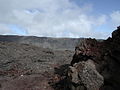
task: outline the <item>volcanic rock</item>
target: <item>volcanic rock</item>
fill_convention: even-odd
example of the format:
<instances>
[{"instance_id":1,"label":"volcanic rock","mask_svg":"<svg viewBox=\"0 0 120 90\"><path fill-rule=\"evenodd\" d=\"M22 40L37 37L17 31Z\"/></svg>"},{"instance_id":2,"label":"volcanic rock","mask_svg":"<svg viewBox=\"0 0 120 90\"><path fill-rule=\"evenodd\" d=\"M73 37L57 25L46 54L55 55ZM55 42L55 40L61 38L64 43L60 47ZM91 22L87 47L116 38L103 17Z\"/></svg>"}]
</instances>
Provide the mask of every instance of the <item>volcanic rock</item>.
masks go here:
<instances>
[{"instance_id":1,"label":"volcanic rock","mask_svg":"<svg viewBox=\"0 0 120 90\"><path fill-rule=\"evenodd\" d=\"M119 79L120 73L120 69L119 71L120 67L120 29L118 26L117 30L116 30L112 33L112 37L107 39L108 40L101 41L103 42L98 42L97 40L93 39L86 39L76 47L74 56L73 57L73 61L72 59L71 64L73 67L75 63L81 63L84 62L82 61L87 62L90 58L94 63L93 67L95 65L97 72L99 72L99 73L104 79L104 85L99 89L102 90L120 90L120 77ZM88 88L87 90L89 90ZM91 75L92 77L92 74ZM94 88L94 85L93 86Z\"/></svg>"},{"instance_id":2,"label":"volcanic rock","mask_svg":"<svg viewBox=\"0 0 120 90\"><path fill-rule=\"evenodd\" d=\"M99 88L103 85L104 81L103 76L100 75L96 69L94 62L91 60L86 60L88 61L84 61L77 63L74 64L72 68L70 65L70 68L68 72L68 78L71 80L69 80L71 83L71 90L86 90L86 89L89 90L99 90ZM84 89L83 88L84 86Z\"/></svg>"}]
</instances>

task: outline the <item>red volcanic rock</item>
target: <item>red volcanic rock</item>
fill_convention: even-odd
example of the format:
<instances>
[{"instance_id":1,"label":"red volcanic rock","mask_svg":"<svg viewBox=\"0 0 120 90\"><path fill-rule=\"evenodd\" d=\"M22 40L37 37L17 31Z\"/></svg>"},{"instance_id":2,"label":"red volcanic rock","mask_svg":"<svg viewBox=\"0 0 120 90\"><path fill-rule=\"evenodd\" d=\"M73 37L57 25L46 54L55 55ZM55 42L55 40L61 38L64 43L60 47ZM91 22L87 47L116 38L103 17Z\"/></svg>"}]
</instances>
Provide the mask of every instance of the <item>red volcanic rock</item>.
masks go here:
<instances>
[{"instance_id":1,"label":"red volcanic rock","mask_svg":"<svg viewBox=\"0 0 120 90\"><path fill-rule=\"evenodd\" d=\"M100 90L120 90L120 77L119 79L120 73L120 27L118 27L117 30L116 30L112 33L112 37L107 39L108 40L101 41L103 42L98 42L97 40L93 39L86 39L76 47L74 57L73 55L73 60L71 62L71 66L72 64L73 68L75 63L84 62L82 61L87 62L90 58L93 62L94 60L95 66L97 70L104 78L104 84Z\"/></svg>"},{"instance_id":2,"label":"red volcanic rock","mask_svg":"<svg viewBox=\"0 0 120 90\"><path fill-rule=\"evenodd\" d=\"M79 62L80 61L87 61L89 59L94 59L95 61L96 58L100 58L101 56L101 51L100 46L102 46L102 43L97 41L97 40L89 38L90 39L84 39L83 42L80 43L80 45L76 46L75 50L75 54L74 54L72 62L71 60L71 65L72 65Z\"/></svg>"}]
</instances>

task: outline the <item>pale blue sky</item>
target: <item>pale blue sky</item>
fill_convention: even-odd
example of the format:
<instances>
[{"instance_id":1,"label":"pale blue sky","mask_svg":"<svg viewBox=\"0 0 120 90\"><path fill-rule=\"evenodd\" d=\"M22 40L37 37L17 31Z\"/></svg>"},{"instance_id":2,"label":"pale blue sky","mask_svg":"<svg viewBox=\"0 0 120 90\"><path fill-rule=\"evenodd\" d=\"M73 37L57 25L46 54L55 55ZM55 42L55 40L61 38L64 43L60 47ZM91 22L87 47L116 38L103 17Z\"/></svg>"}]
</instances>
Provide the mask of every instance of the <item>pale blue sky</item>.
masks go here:
<instances>
[{"instance_id":1,"label":"pale blue sky","mask_svg":"<svg viewBox=\"0 0 120 90\"><path fill-rule=\"evenodd\" d=\"M8 25L9 28L14 32L16 33L14 34L22 35L26 35L27 34L26 30L25 30L22 28L14 24Z\"/></svg>"},{"instance_id":2,"label":"pale blue sky","mask_svg":"<svg viewBox=\"0 0 120 90\"><path fill-rule=\"evenodd\" d=\"M95 14L110 14L110 13L115 11L120 10L120 0L70 0L77 3L75 4L78 4L79 7L81 4L92 4L93 5L94 13Z\"/></svg>"},{"instance_id":3,"label":"pale blue sky","mask_svg":"<svg viewBox=\"0 0 120 90\"><path fill-rule=\"evenodd\" d=\"M99 15L103 14L108 15L116 11L120 11L120 0L70 0L74 2L79 6L87 4L91 4L93 8L93 10L91 14L96 16ZM109 23L110 21L108 17L107 22L107 23L99 27L96 27L95 30L98 30L99 29L104 32L104 31L111 32L115 29L117 28L114 28L118 26L117 25L120 25L120 23L116 25L117 26L113 26Z\"/></svg>"},{"instance_id":4,"label":"pale blue sky","mask_svg":"<svg viewBox=\"0 0 120 90\"><path fill-rule=\"evenodd\" d=\"M63 37L86 37L101 38L105 38L109 37L111 32L119 25L120 25L120 0L71 0L31 0L31 2L28 1L30 0L0 0L0 34L4 34L4 35L8 34L19 35L28 35L26 36L32 35L36 36Z\"/></svg>"}]
</instances>

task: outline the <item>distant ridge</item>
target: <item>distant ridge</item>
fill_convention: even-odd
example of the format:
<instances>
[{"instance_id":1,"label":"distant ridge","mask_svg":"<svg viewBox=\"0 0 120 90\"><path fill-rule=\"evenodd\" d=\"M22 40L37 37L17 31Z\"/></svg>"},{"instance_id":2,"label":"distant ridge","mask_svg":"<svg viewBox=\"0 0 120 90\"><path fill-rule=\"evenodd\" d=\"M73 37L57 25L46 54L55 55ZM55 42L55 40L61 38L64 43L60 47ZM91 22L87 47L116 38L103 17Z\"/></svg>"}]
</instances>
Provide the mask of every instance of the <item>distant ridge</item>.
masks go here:
<instances>
[{"instance_id":1,"label":"distant ridge","mask_svg":"<svg viewBox=\"0 0 120 90\"><path fill-rule=\"evenodd\" d=\"M81 40L84 40L84 38L57 38L47 37L43 37L29 36L24 36L10 35L0 35L0 41L3 42L12 42L25 44L29 44L34 45L40 47L53 49L58 50L74 50L75 46L79 43L80 43Z\"/></svg>"}]
</instances>

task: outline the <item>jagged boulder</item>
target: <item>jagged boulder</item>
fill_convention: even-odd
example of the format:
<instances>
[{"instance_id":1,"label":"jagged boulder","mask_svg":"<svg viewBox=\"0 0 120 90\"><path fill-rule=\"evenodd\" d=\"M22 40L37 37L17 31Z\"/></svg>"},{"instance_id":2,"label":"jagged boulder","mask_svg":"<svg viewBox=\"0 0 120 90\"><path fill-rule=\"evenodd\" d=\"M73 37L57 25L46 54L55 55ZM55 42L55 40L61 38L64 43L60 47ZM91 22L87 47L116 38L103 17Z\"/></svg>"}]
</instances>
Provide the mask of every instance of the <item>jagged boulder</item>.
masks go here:
<instances>
[{"instance_id":1,"label":"jagged boulder","mask_svg":"<svg viewBox=\"0 0 120 90\"><path fill-rule=\"evenodd\" d=\"M76 47L74 57L73 55L73 60L71 62L71 66L74 66L75 63L80 64L78 63L86 62L90 59L95 62L94 63L94 64L96 68L96 71L100 73L99 74L104 78L104 84L100 90L120 90L120 80L119 75L120 77L120 70L119 72L120 66L120 27L118 27L117 30L113 31L112 36L113 37L108 38L108 39L101 42L99 42L94 39L85 39L81 44ZM89 68L90 70L90 67Z\"/></svg>"},{"instance_id":2,"label":"jagged boulder","mask_svg":"<svg viewBox=\"0 0 120 90\"><path fill-rule=\"evenodd\" d=\"M118 29L114 31L112 33L112 38L115 39L120 40L120 26L116 28Z\"/></svg>"},{"instance_id":3,"label":"jagged boulder","mask_svg":"<svg viewBox=\"0 0 120 90\"><path fill-rule=\"evenodd\" d=\"M64 75L60 75L60 78L62 79L59 79L60 81L54 84L56 87L61 86L58 88L54 90L120 90L120 27L119 27L112 33L112 37L109 37L107 40L99 41L90 38L82 40L79 45L77 45L75 49L75 53L71 62L70 66L65 68L67 70L62 70L61 72L67 71L67 76L66 73ZM61 78L61 77L64 77L65 78Z\"/></svg>"},{"instance_id":4,"label":"jagged boulder","mask_svg":"<svg viewBox=\"0 0 120 90\"><path fill-rule=\"evenodd\" d=\"M75 53L73 57L73 61L72 59L71 64L72 65L75 63L77 63L81 61L87 61L89 59L94 59L95 61L96 57L98 57L96 58L100 57L101 53L99 48L97 48L101 46L101 42L98 42L98 41L94 39L88 38L89 39L84 39L79 45L75 47Z\"/></svg>"},{"instance_id":5,"label":"jagged boulder","mask_svg":"<svg viewBox=\"0 0 120 90\"><path fill-rule=\"evenodd\" d=\"M99 73L96 69L94 62L91 60L86 60L88 61L84 61L77 63L73 64L75 65L69 67L68 74L68 79L70 83L71 81L70 86L71 90L87 90L85 89L90 90L99 90L99 88L103 85L104 81L104 79Z\"/></svg>"}]
</instances>

